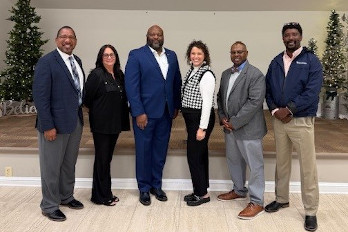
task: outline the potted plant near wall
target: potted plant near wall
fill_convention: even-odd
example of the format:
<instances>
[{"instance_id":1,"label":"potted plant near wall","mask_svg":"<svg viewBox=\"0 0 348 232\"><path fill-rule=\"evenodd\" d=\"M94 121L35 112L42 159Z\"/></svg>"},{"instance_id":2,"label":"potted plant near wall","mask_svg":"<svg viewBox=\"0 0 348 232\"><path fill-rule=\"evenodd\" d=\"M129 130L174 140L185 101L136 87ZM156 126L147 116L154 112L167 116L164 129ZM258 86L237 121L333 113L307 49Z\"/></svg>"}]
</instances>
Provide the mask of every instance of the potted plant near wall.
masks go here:
<instances>
[{"instance_id":1,"label":"potted plant near wall","mask_svg":"<svg viewBox=\"0 0 348 232\"><path fill-rule=\"evenodd\" d=\"M329 18L327 29L328 35L325 41L326 47L322 59L324 78L323 89L324 87L324 96L322 110L322 114L324 118L331 119L338 119L339 94L343 89L344 84L346 81L346 64L347 60L346 53L346 48L344 45L344 39L343 26L340 20L339 14L333 9Z\"/></svg>"},{"instance_id":2,"label":"potted plant near wall","mask_svg":"<svg viewBox=\"0 0 348 232\"><path fill-rule=\"evenodd\" d=\"M1 116L6 113L6 105L12 104L10 108L22 106L26 105L26 107L32 104L32 85L34 73L34 67L38 60L42 55L42 51L41 47L49 40L41 40L42 33L37 26L40 20L42 18L35 13L35 8L30 6L30 0L18 0L14 7L10 11L12 14L8 20L14 22L14 27L9 33L9 38L7 41L6 57L5 62L6 66L4 70L0 72L0 102ZM22 112L19 110L15 111L15 113Z\"/></svg>"}]
</instances>

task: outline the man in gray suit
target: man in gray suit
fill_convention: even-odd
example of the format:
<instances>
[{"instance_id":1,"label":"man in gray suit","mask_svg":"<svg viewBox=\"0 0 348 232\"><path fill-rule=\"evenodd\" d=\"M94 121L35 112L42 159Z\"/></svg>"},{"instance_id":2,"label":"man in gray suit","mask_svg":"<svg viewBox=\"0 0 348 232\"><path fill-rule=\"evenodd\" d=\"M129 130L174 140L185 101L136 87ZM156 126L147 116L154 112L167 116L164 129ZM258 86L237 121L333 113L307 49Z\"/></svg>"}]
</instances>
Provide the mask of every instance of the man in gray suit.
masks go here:
<instances>
[{"instance_id":1,"label":"man in gray suit","mask_svg":"<svg viewBox=\"0 0 348 232\"><path fill-rule=\"evenodd\" d=\"M247 62L248 52L245 43L238 41L231 46L231 59L233 66L224 71L221 78L220 87L218 94L218 111L220 122L225 133L226 153L227 161L230 173L233 183L233 188L230 192L219 195L217 199L221 201L234 200L245 200L248 190L245 186L246 178L246 165L248 165L250 170L250 177L248 182L250 201L244 210L239 213L238 218L243 219L251 219L264 212L264 191L265 187L263 154L262 139L267 131L263 111L263 104L266 89L265 84L265 78L261 71Z\"/></svg>"}]
</instances>

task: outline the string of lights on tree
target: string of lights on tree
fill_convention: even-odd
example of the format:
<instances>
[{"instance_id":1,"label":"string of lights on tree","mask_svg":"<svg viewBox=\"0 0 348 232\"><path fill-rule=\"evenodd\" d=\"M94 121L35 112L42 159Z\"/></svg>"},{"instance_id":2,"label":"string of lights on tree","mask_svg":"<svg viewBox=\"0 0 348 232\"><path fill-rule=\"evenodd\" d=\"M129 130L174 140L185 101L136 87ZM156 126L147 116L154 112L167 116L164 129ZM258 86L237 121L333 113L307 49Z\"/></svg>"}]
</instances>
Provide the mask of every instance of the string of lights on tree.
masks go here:
<instances>
[{"instance_id":1,"label":"string of lights on tree","mask_svg":"<svg viewBox=\"0 0 348 232\"><path fill-rule=\"evenodd\" d=\"M318 55L318 50L317 41L313 38L311 38L308 42L308 50L312 51L317 57Z\"/></svg>"},{"instance_id":2,"label":"string of lights on tree","mask_svg":"<svg viewBox=\"0 0 348 232\"><path fill-rule=\"evenodd\" d=\"M347 49L344 45L345 36L343 32L343 26L340 20L339 14L334 10L332 10L329 20L327 28L328 35L326 41L325 39L326 47L322 59L323 70L324 76L324 86L328 89L338 89L342 88L346 80L346 71L347 53Z\"/></svg>"},{"instance_id":3,"label":"string of lights on tree","mask_svg":"<svg viewBox=\"0 0 348 232\"><path fill-rule=\"evenodd\" d=\"M343 24L344 22L346 26L345 25L346 31L346 35L344 41L344 45L348 51L348 17L344 14L342 17ZM348 72L347 73L346 72L347 78L344 84L345 93L344 96L344 98L347 102L348 100ZM348 111L348 104L346 103L344 104ZM346 65L346 71L348 67L348 62Z\"/></svg>"},{"instance_id":4,"label":"string of lights on tree","mask_svg":"<svg viewBox=\"0 0 348 232\"><path fill-rule=\"evenodd\" d=\"M18 0L14 7L10 11L12 14L8 20L15 23L13 28L9 33L9 38L7 41L6 59L4 60L7 66L0 74L0 76L3 81L0 85L0 99L5 100L14 100L19 101L23 100L30 101L32 100L32 85L34 73L34 67L38 60L42 55L42 51L41 46L45 44L49 40L42 40L41 37L43 33L38 30L40 29L36 26L42 18L35 13L35 8L30 6L30 0Z\"/></svg>"}]
</instances>

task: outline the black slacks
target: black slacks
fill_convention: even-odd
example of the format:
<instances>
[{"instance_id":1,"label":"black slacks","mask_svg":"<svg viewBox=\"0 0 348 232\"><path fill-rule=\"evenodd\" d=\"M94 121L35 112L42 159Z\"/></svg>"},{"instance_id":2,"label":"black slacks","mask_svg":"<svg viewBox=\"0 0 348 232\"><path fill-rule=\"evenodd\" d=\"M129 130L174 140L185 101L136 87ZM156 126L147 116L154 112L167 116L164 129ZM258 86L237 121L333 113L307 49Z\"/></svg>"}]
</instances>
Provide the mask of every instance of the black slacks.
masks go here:
<instances>
[{"instance_id":1,"label":"black slacks","mask_svg":"<svg viewBox=\"0 0 348 232\"><path fill-rule=\"evenodd\" d=\"M187 109L183 109L182 111L186 126L188 136L187 137L187 158L193 186L193 191L195 195L199 196L203 196L207 193L207 189L209 186L209 171L208 148L208 142L209 138L214 126L215 120L215 114L214 109L212 109L207 130L206 131L206 135L204 139L200 141L196 140L196 134L199 127L201 114L201 110Z\"/></svg>"},{"instance_id":2,"label":"black slacks","mask_svg":"<svg viewBox=\"0 0 348 232\"><path fill-rule=\"evenodd\" d=\"M110 200L113 196L111 189L111 183L110 164L112 160L114 150L116 142L118 138L119 134L109 134L93 133L94 144L95 150L95 158L93 172L93 178L92 195L91 200L96 203L100 203L101 204Z\"/></svg>"}]
</instances>

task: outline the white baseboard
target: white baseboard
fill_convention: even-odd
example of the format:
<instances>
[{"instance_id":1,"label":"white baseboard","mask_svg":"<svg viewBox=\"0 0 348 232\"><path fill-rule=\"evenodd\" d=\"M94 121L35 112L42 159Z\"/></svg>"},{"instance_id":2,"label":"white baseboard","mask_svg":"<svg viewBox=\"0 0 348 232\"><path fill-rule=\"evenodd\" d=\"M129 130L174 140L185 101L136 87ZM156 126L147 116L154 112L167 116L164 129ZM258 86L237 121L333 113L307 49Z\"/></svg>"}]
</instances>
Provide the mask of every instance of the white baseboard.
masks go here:
<instances>
[{"instance_id":1,"label":"white baseboard","mask_svg":"<svg viewBox=\"0 0 348 232\"><path fill-rule=\"evenodd\" d=\"M41 185L41 177L0 177L0 186L17 186L40 187ZM319 189L321 194L348 194L348 183L337 183L319 182ZM192 183L190 179L163 179L163 189L168 190L183 190L185 191L192 190ZM112 178L112 189L137 189L137 184L136 179L132 178ZM232 189L232 182L228 180L210 180L210 191L226 191ZM92 178L76 178L75 188L92 188ZM300 182L290 182L290 192L297 193L301 192L301 186ZM265 186L265 192L274 192L275 185L274 181L266 181Z\"/></svg>"}]
</instances>

